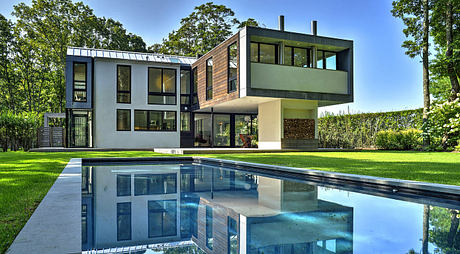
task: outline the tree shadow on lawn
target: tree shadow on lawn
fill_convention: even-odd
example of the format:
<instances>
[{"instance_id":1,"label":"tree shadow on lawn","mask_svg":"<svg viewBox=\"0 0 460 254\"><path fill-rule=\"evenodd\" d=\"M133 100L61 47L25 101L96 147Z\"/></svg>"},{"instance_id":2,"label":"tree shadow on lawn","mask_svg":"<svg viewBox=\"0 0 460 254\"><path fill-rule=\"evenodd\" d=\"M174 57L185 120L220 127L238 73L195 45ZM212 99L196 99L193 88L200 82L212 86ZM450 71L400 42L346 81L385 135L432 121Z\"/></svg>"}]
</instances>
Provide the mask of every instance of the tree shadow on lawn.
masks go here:
<instances>
[{"instance_id":1,"label":"tree shadow on lawn","mask_svg":"<svg viewBox=\"0 0 460 254\"><path fill-rule=\"evenodd\" d=\"M312 155L291 155L275 154L239 155L214 156L216 157L259 163L277 165L336 172L392 178L448 184L455 185L460 185L460 164L448 162L431 162L423 161L419 162L413 161L377 161L364 158L358 159L338 157L328 157Z\"/></svg>"}]
</instances>

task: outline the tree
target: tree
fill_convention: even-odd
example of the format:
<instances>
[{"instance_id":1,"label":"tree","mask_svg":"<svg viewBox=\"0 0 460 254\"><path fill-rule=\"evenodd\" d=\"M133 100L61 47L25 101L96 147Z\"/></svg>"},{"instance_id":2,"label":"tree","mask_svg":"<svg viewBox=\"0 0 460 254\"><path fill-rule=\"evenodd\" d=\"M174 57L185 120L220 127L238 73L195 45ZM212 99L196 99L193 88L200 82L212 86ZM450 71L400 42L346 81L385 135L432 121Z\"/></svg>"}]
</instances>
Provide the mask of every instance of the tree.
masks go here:
<instances>
[{"instance_id":1,"label":"tree","mask_svg":"<svg viewBox=\"0 0 460 254\"><path fill-rule=\"evenodd\" d=\"M460 76L460 51L457 50L460 48L460 33L459 29L460 25L460 2L451 0L436 0L433 5L432 20L432 28L431 32L437 53L432 63L433 77L436 82L441 82L435 85L438 89L442 87L447 90L447 99L451 101L455 100L460 92L459 78ZM446 80L449 84L446 88L445 86L447 85Z\"/></svg>"},{"instance_id":2,"label":"tree","mask_svg":"<svg viewBox=\"0 0 460 254\"><path fill-rule=\"evenodd\" d=\"M15 89L12 83L13 77L12 78L13 73L11 60L10 55L12 54L13 40L14 40L12 23L0 14L0 89L1 94L0 101L0 109L6 109L11 110L15 113Z\"/></svg>"},{"instance_id":3,"label":"tree","mask_svg":"<svg viewBox=\"0 0 460 254\"><path fill-rule=\"evenodd\" d=\"M394 17L401 18L406 27L403 32L408 40L404 41L402 45L406 49L406 54L413 58L417 56L421 56L423 69L423 96L424 100L423 115L423 122L428 123L428 113L430 109L429 74L429 45L430 13L431 2L428 0L397 0L392 3L393 6L392 13ZM424 134L424 145L425 147L429 145L429 136Z\"/></svg>"},{"instance_id":4,"label":"tree","mask_svg":"<svg viewBox=\"0 0 460 254\"><path fill-rule=\"evenodd\" d=\"M15 104L23 110L43 112L44 111L63 112L65 97L65 85L64 81L65 61L68 46L89 47L133 51L146 51L146 45L141 37L127 32L121 23L112 19L99 18L94 15L92 9L81 2L74 3L70 0L33 0L31 6L21 3L15 6L13 14L17 19L17 23L13 25L15 32L13 36L14 40L17 44L12 53L7 56L15 65L15 86L20 88L16 97L21 99Z\"/></svg>"},{"instance_id":5,"label":"tree","mask_svg":"<svg viewBox=\"0 0 460 254\"><path fill-rule=\"evenodd\" d=\"M211 2L193 8L195 11L188 16L182 19L180 23L181 27L176 31L169 33L168 38L163 40L162 44L154 44L149 47L149 51L158 53L182 55L190 56L203 55L215 47L233 34L232 29L237 28L241 28L248 25L253 26L258 26L258 22L251 18L241 22L234 17L234 12L229 8L223 5L216 5Z\"/></svg>"}]
</instances>

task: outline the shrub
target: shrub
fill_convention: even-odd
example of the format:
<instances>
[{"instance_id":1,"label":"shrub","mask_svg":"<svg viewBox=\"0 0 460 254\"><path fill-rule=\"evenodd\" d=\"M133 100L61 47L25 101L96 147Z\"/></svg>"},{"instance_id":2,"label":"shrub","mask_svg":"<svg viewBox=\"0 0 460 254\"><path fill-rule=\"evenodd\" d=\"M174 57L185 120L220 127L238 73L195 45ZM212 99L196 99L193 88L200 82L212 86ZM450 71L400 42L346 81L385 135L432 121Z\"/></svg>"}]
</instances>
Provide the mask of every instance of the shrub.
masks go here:
<instances>
[{"instance_id":1,"label":"shrub","mask_svg":"<svg viewBox=\"0 0 460 254\"><path fill-rule=\"evenodd\" d=\"M37 142L36 143L37 132L40 125L40 118L38 114L34 113L27 113L25 112L17 114L11 112L5 111L0 113L0 141L1 147L3 151L7 151L8 149L15 150L22 148L26 151L35 146Z\"/></svg>"},{"instance_id":2,"label":"shrub","mask_svg":"<svg viewBox=\"0 0 460 254\"><path fill-rule=\"evenodd\" d=\"M409 110L390 112L353 114L346 114L338 115L328 114L318 119L318 126L320 147L327 148L344 148L367 147L376 147L376 135L379 131L386 130L402 130L414 128L421 129L422 125L422 109L415 110Z\"/></svg>"},{"instance_id":3,"label":"shrub","mask_svg":"<svg viewBox=\"0 0 460 254\"><path fill-rule=\"evenodd\" d=\"M414 129L409 129L407 130L397 131L389 130L379 131L376 135L376 146L381 149L392 150L406 150L419 149L422 144L422 131Z\"/></svg>"},{"instance_id":4,"label":"shrub","mask_svg":"<svg viewBox=\"0 0 460 254\"><path fill-rule=\"evenodd\" d=\"M460 99L458 98L451 102L437 102L433 104L429 112L429 120L423 127L425 134L429 136L430 138L431 149L436 150L451 150L457 145L460 140Z\"/></svg>"}]
</instances>

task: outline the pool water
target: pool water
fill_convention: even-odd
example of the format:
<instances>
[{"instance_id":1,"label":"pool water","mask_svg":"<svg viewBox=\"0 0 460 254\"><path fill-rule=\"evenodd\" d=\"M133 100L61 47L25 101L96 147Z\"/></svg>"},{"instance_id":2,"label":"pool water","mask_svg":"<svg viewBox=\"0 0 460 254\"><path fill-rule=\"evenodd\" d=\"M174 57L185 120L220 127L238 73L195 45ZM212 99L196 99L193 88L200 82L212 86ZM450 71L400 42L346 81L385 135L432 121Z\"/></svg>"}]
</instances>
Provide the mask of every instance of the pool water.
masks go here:
<instances>
[{"instance_id":1,"label":"pool water","mask_svg":"<svg viewBox=\"0 0 460 254\"><path fill-rule=\"evenodd\" d=\"M283 178L228 168L190 163L163 163L148 165L111 165L83 166L82 171L82 241L83 251L97 250L101 253L316 253L426 253L460 253L459 204L436 201L422 197L407 197L372 195L319 183L296 179Z\"/></svg>"}]
</instances>

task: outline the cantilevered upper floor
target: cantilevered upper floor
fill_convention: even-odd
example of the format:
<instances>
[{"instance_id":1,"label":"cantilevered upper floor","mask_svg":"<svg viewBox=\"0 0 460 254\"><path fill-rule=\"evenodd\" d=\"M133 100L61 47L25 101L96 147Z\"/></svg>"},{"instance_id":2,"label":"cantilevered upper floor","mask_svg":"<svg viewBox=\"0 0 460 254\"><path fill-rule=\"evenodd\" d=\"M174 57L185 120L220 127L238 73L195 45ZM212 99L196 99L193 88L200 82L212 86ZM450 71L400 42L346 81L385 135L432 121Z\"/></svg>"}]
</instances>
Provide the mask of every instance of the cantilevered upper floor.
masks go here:
<instances>
[{"instance_id":1,"label":"cantilevered upper floor","mask_svg":"<svg viewBox=\"0 0 460 254\"><path fill-rule=\"evenodd\" d=\"M236 107L244 111L257 111L257 105L275 99L297 99L317 101L319 106L339 104L353 101L353 41L309 34L298 33L257 27L245 27L215 48L201 57L192 65L198 90L199 106L200 110L207 111L212 106L214 110L223 112L234 111Z\"/></svg>"}]
</instances>

